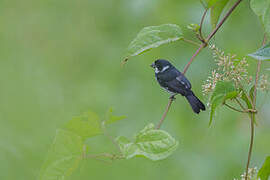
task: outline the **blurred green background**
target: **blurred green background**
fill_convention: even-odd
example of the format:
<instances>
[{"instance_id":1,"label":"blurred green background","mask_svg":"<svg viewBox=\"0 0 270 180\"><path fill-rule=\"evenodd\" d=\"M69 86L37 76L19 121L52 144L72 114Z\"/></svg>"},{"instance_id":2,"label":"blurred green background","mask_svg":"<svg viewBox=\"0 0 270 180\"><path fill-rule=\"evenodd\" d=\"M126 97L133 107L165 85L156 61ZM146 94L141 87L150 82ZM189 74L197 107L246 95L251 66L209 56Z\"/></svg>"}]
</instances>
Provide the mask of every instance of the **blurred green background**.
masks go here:
<instances>
[{"instance_id":1,"label":"blurred green background","mask_svg":"<svg viewBox=\"0 0 270 180\"><path fill-rule=\"evenodd\" d=\"M109 131L114 136L123 135L130 137L150 122L157 123L161 117L168 100L168 94L160 88L155 80L153 70L149 66L156 58L164 58L170 60L181 70L197 48L182 41L158 48L140 56L131 59L124 67L119 66L129 43L143 27L168 23L180 24L189 39L193 37L184 27L190 23L199 23L203 10L199 0L128 0L24 0L0 0L0 160L0 180L36 179L55 135L55 131L74 116L90 109L98 113L102 118L109 107L114 107L116 114L127 115L127 119L112 125ZM209 111L197 115L193 113L186 100L178 96L172 107L162 128L170 133L181 142L176 152L166 160L155 162L142 158L105 163L91 159L85 160L69 179L128 179L132 180L143 179L173 179L228 180L239 176L244 171L249 143L249 119L244 115L221 108L211 128L208 127ZM258 19L250 9L248 1L243 1L216 36L212 42L227 52L237 53L240 57L256 50L261 44L263 33ZM270 152L270 111L269 96L264 94L259 96L260 111L251 166L260 167L264 159ZM202 96L201 86L215 65L210 51L206 49L196 59L187 73L187 76L193 85L193 91L206 103L208 98ZM107 138L97 137L88 141L92 152L111 152L116 150ZM209 19L205 24L204 33L210 33ZM255 72L254 61L248 58L251 64L250 71ZM269 63L263 65L263 69L269 67Z\"/></svg>"}]
</instances>

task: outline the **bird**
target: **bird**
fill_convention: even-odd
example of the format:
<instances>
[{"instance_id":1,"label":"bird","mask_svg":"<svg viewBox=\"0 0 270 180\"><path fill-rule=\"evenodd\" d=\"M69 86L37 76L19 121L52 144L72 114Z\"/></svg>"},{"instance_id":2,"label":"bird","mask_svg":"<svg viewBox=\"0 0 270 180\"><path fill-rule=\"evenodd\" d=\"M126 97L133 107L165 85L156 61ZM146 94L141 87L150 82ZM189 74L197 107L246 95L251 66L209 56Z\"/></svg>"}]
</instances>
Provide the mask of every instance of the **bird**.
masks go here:
<instances>
[{"instance_id":1,"label":"bird","mask_svg":"<svg viewBox=\"0 0 270 180\"><path fill-rule=\"evenodd\" d=\"M186 98L190 105L192 109L195 113L199 114L201 110L205 112L205 106L195 95L191 89L191 84L187 78L176 68L168 61L164 59L159 59L157 60L151 64L151 67L155 69L155 75L156 79L161 87L171 94L170 99L175 99L174 95L180 94Z\"/></svg>"}]
</instances>

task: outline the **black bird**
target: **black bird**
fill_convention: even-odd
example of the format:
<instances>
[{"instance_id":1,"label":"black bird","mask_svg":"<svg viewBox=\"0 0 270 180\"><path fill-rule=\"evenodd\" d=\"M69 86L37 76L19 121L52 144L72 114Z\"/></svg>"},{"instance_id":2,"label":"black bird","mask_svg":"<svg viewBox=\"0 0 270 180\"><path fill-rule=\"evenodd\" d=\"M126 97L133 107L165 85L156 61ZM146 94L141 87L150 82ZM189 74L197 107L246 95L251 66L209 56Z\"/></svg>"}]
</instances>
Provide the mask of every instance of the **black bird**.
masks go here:
<instances>
[{"instance_id":1,"label":"black bird","mask_svg":"<svg viewBox=\"0 0 270 180\"><path fill-rule=\"evenodd\" d=\"M198 114L201 110L205 111L205 106L194 94L191 89L191 85L187 78L170 63L169 61L161 59L157 59L151 66L155 69L155 76L161 87L163 88L171 94L171 98L175 98L173 97L177 94L182 94L180 95L185 96L192 108L194 112Z\"/></svg>"}]
</instances>

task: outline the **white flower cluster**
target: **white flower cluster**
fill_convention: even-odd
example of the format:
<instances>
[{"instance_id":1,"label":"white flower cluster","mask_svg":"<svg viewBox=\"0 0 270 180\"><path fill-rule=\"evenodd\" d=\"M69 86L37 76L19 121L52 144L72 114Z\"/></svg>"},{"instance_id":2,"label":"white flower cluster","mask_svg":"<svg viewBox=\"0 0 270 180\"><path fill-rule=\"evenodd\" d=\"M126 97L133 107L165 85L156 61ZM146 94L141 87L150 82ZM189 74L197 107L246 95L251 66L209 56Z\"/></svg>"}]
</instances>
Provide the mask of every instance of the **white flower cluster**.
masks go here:
<instances>
[{"instance_id":1,"label":"white flower cluster","mask_svg":"<svg viewBox=\"0 0 270 180\"><path fill-rule=\"evenodd\" d=\"M242 59L238 59L237 60L236 55L226 54L215 46L216 45L209 45L210 48L213 52L213 56L218 67L217 70L213 70L211 74L208 78L205 83L202 87L203 88L203 92L205 95L211 93L214 89L217 82L218 81L233 81L238 89L239 87L240 89L239 84L240 82L244 82L248 84L252 83L252 77L248 76L248 72L247 69L248 65L247 61L245 57Z\"/></svg>"},{"instance_id":2,"label":"white flower cluster","mask_svg":"<svg viewBox=\"0 0 270 180\"><path fill-rule=\"evenodd\" d=\"M260 178L257 178L258 171L257 167L253 167L255 168L250 168L248 169L248 173L247 180L260 180ZM245 173L241 175L241 179L235 179L234 177L234 180L245 180L246 174L247 173Z\"/></svg>"}]
</instances>

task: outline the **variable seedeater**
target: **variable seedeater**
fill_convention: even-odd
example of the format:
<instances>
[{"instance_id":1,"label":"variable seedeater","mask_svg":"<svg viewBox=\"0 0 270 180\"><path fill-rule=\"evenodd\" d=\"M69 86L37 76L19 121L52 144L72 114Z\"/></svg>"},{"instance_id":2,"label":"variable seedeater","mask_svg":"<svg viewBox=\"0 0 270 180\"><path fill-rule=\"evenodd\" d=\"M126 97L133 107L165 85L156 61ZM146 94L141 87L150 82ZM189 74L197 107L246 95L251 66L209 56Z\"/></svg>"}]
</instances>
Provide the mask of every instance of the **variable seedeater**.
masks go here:
<instances>
[{"instance_id":1,"label":"variable seedeater","mask_svg":"<svg viewBox=\"0 0 270 180\"><path fill-rule=\"evenodd\" d=\"M173 99L176 94L180 94L186 98L191 106L194 112L198 114L201 110L203 111L205 110L205 106L195 95L191 89L191 85L187 78L170 63L169 61L161 59L159 59L150 65L155 69L155 76L158 82L162 88L163 88L171 94L171 99L172 97Z\"/></svg>"}]
</instances>

